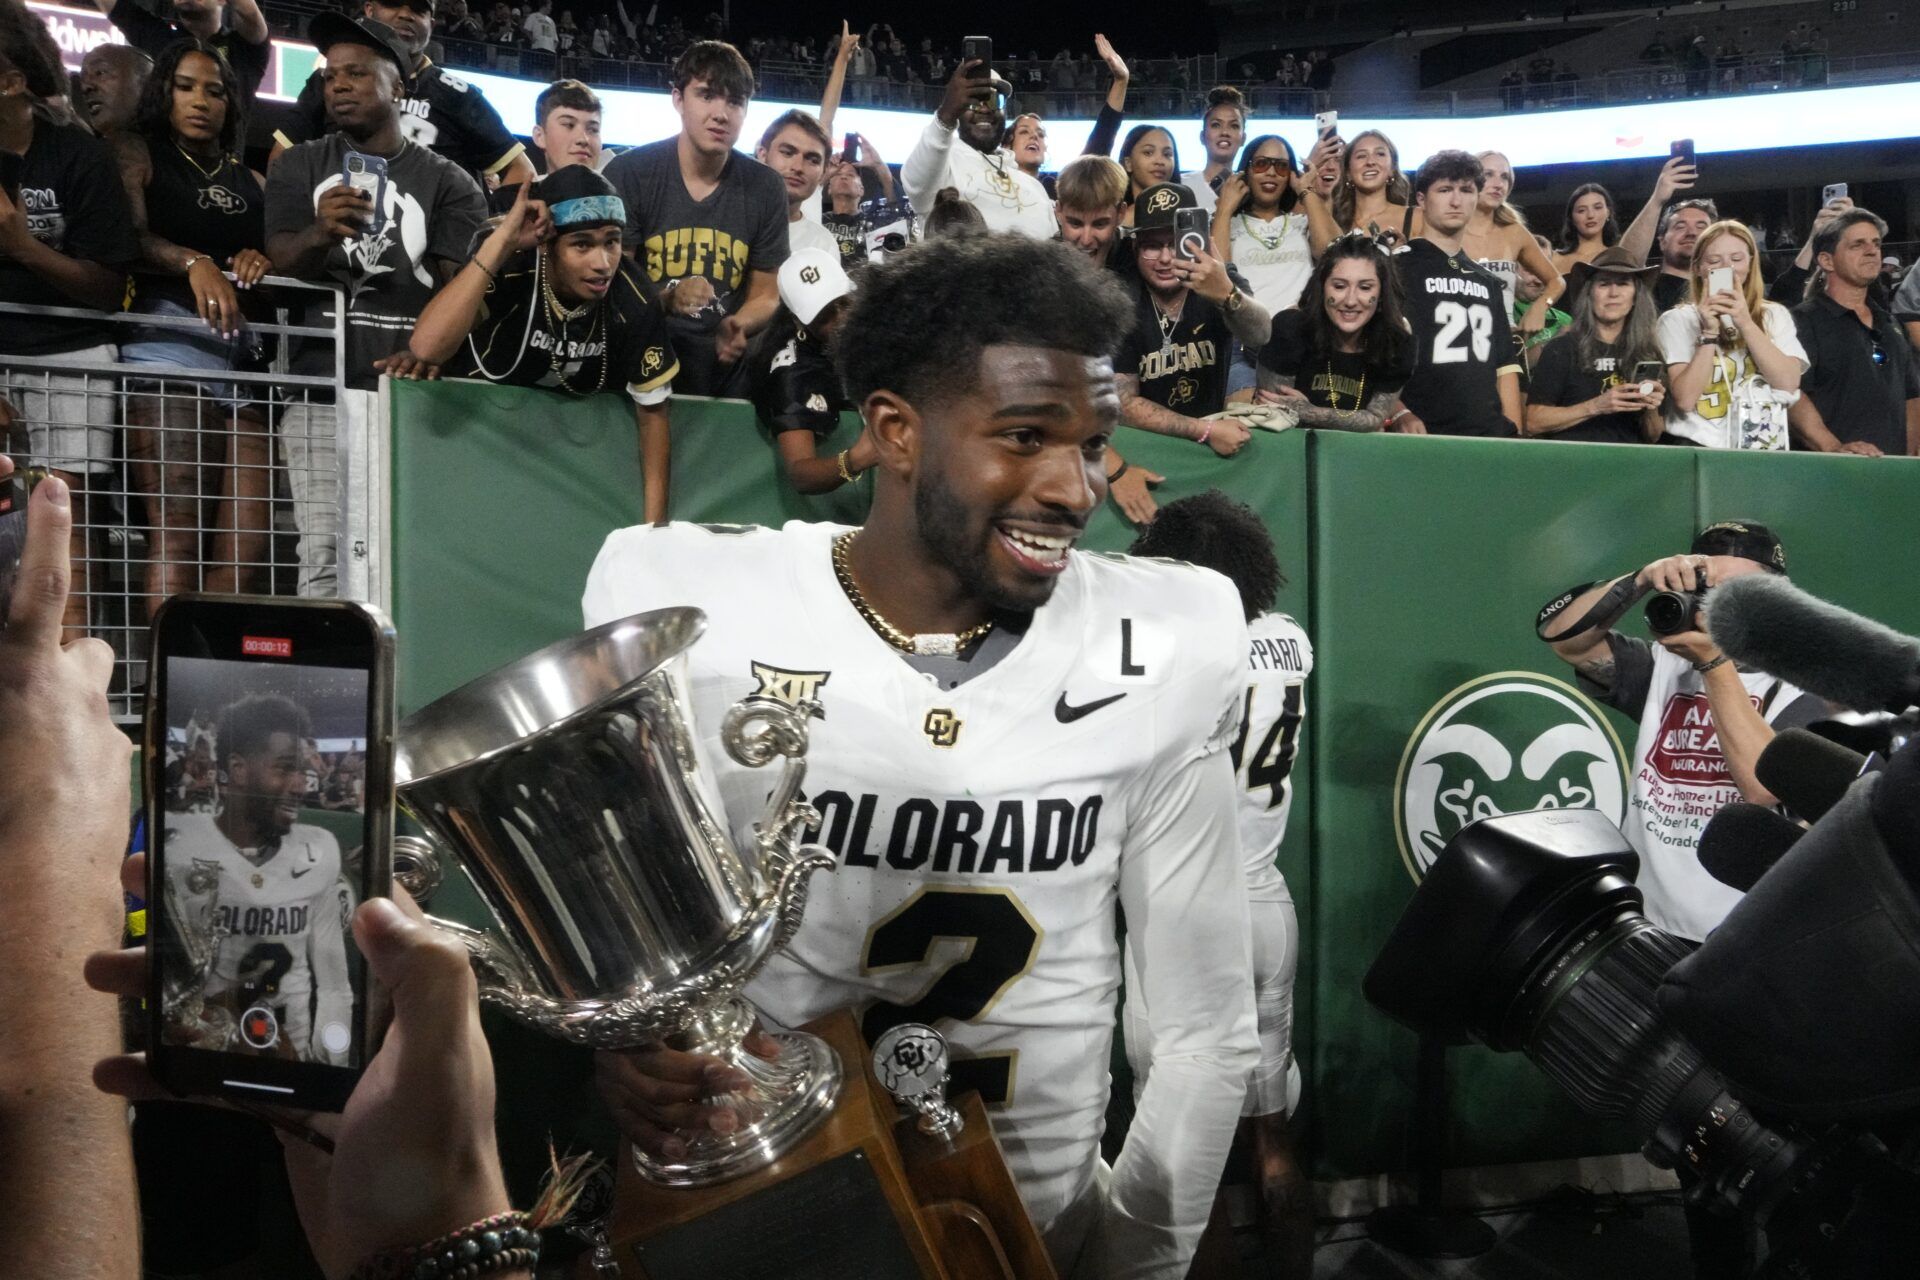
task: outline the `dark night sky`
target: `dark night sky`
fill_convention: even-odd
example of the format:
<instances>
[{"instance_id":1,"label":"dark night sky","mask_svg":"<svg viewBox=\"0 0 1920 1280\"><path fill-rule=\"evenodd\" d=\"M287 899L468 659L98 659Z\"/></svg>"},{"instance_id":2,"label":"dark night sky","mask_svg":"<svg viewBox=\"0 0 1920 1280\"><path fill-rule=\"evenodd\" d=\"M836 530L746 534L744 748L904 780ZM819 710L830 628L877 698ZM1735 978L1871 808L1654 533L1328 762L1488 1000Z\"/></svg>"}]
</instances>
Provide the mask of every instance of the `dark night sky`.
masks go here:
<instances>
[{"instance_id":1,"label":"dark night sky","mask_svg":"<svg viewBox=\"0 0 1920 1280\"><path fill-rule=\"evenodd\" d=\"M922 36L931 36L956 51L962 36L983 34L994 38L996 58L1035 50L1049 58L1063 45L1091 56L1093 32L1104 32L1123 57L1211 52L1216 44L1208 8L1191 0L1179 4L1099 3L1088 0L1048 0L1035 4L956 6L881 4L840 5L824 0L731 0L732 26L738 39L758 31L820 38L835 32L844 16L860 34L874 21L891 22L912 51ZM720 10L719 0L662 0L662 14L679 13L691 28L706 13ZM598 9L593 0L584 0L586 8ZM633 0L626 0L629 13L635 13ZM565 0L556 0L556 9L566 7Z\"/></svg>"}]
</instances>

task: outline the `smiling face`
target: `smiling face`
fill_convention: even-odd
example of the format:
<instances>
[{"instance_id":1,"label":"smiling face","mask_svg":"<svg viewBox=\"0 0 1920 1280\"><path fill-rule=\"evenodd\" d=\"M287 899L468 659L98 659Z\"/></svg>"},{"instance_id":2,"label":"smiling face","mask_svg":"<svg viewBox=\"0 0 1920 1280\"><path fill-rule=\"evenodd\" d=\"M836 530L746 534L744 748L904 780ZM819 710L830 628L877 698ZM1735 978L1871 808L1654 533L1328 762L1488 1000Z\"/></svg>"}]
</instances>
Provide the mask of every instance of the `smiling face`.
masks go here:
<instances>
[{"instance_id":1,"label":"smiling face","mask_svg":"<svg viewBox=\"0 0 1920 1280\"><path fill-rule=\"evenodd\" d=\"M1292 178L1292 165L1284 143L1270 139L1260 145L1249 165L1249 185L1252 203L1257 209L1272 209L1277 207Z\"/></svg>"},{"instance_id":2,"label":"smiling face","mask_svg":"<svg viewBox=\"0 0 1920 1280\"><path fill-rule=\"evenodd\" d=\"M756 151L756 158L773 169L782 179L790 206L800 204L811 198L819 188L823 177L827 154L827 146L807 130L797 125L788 125L777 133L768 144Z\"/></svg>"},{"instance_id":3,"label":"smiling face","mask_svg":"<svg viewBox=\"0 0 1920 1280\"><path fill-rule=\"evenodd\" d=\"M1177 260L1176 235L1171 227L1138 232L1135 238L1136 262L1138 272L1151 291L1164 298L1180 293L1186 287L1173 270Z\"/></svg>"},{"instance_id":4,"label":"smiling face","mask_svg":"<svg viewBox=\"0 0 1920 1280\"><path fill-rule=\"evenodd\" d=\"M1121 163L1131 177L1136 193L1157 184L1177 180L1174 168L1174 145L1170 134L1156 127L1143 133Z\"/></svg>"},{"instance_id":5,"label":"smiling face","mask_svg":"<svg viewBox=\"0 0 1920 1280\"><path fill-rule=\"evenodd\" d=\"M682 121L682 134L699 154L713 157L723 156L737 144L749 102L746 98L728 93L703 79L696 78L689 81L684 90L674 89L671 102Z\"/></svg>"},{"instance_id":6,"label":"smiling face","mask_svg":"<svg viewBox=\"0 0 1920 1280\"><path fill-rule=\"evenodd\" d=\"M170 127L178 138L191 148L204 148L218 145L230 107L220 70L213 59L202 53L194 52L181 57L172 76L172 103L170 115Z\"/></svg>"},{"instance_id":7,"label":"smiling face","mask_svg":"<svg viewBox=\"0 0 1920 1280\"><path fill-rule=\"evenodd\" d=\"M532 134L534 143L546 156L549 172L574 164L581 164L597 169L602 152L601 137L601 112L559 105L550 110L543 125L536 126Z\"/></svg>"},{"instance_id":8,"label":"smiling face","mask_svg":"<svg viewBox=\"0 0 1920 1280\"><path fill-rule=\"evenodd\" d=\"M1698 237L1711 223L1711 218L1705 210L1697 208L1684 208L1672 214L1660 244L1663 259L1669 266L1685 270L1690 262Z\"/></svg>"},{"instance_id":9,"label":"smiling face","mask_svg":"<svg viewBox=\"0 0 1920 1280\"><path fill-rule=\"evenodd\" d=\"M1336 329L1344 335L1358 335L1378 311L1382 283L1377 262L1369 258L1343 258L1335 263L1325 281L1323 299L1327 314Z\"/></svg>"},{"instance_id":10,"label":"smiling face","mask_svg":"<svg viewBox=\"0 0 1920 1280\"><path fill-rule=\"evenodd\" d=\"M1233 106L1223 104L1208 110L1203 123L1203 138L1210 160L1220 164L1230 164L1245 141L1245 127L1242 112Z\"/></svg>"},{"instance_id":11,"label":"smiling face","mask_svg":"<svg viewBox=\"0 0 1920 1280\"><path fill-rule=\"evenodd\" d=\"M996 92L991 89L983 89L976 92L967 102L959 122L959 134L964 142L985 154L997 148L1005 129L1004 115Z\"/></svg>"},{"instance_id":12,"label":"smiling face","mask_svg":"<svg viewBox=\"0 0 1920 1280\"><path fill-rule=\"evenodd\" d=\"M269 735L264 748L251 754L231 756L227 763L228 780L222 796L226 806L241 822L262 835L284 835L296 821L307 784L307 759L298 735L277 731Z\"/></svg>"},{"instance_id":13,"label":"smiling face","mask_svg":"<svg viewBox=\"0 0 1920 1280\"><path fill-rule=\"evenodd\" d=\"M1033 346L996 344L981 352L978 385L966 394L918 407L921 421L911 483L914 518L921 541L954 575L969 596L996 609L1028 611L1047 603L1093 510L1106 496L1106 445L1118 422L1119 402L1110 359Z\"/></svg>"},{"instance_id":14,"label":"smiling face","mask_svg":"<svg viewBox=\"0 0 1920 1280\"><path fill-rule=\"evenodd\" d=\"M1483 182L1478 203L1479 210L1491 212L1506 202L1512 192L1513 176L1511 165L1505 156L1498 152L1485 152L1479 158L1483 168Z\"/></svg>"},{"instance_id":15,"label":"smiling face","mask_svg":"<svg viewBox=\"0 0 1920 1280\"><path fill-rule=\"evenodd\" d=\"M548 253L555 290L563 300L574 304L604 299L615 277L622 247L622 229L617 223L565 231L555 238Z\"/></svg>"},{"instance_id":16,"label":"smiling face","mask_svg":"<svg viewBox=\"0 0 1920 1280\"><path fill-rule=\"evenodd\" d=\"M1391 150L1385 140L1375 136L1363 136L1350 145L1347 156L1347 176L1352 186L1362 194L1373 195L1385 189L1392 175L1393 165Z\"/></svg>"}]
</instances>

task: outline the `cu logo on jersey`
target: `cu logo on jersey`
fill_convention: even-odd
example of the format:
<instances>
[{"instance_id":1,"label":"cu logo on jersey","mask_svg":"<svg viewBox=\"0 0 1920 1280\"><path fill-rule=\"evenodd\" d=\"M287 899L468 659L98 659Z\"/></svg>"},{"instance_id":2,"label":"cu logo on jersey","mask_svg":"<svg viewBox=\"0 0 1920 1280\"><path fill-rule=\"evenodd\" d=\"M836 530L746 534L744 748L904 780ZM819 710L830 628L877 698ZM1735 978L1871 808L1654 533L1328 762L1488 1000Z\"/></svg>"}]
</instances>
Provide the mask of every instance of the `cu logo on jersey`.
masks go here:
<instances>
[{"instance_id":1,"label":"cu logo on jersey","mask_svg":"<svg viewBox=\"0 0 1920 1280\"><path fill-rule=\"evenodd\" d=\"M1471 823L1491 816L1549 808L1596 809L1617 825L1625 819L1627 759L1616 734L1595 705L1566 683L1529 672L1500 672L1470 681L1449 692L1426 713L1409 739L1396 778L1393 798L1397 844L1409 873L1418 882L1454 834Z\"/></svg>"},{"instance_id":2,"label":"cu logo on jersey","mask_svg":"<svg viewBox=\"0 0 1920 1280\"><path fill-rule=\"evenodd\" d=\"M929 710L923 723L923 729L933 746L950 749L955 746L963 723L950 709L938 708Z\"/></svg>"},{"instance_id":3,"label":"cu logo on jersey","mask_svg":"<svg viewBox=\"0 0 1920 1280\"><path fill-rule=\"evenodd\" d=\"M1149 202L1147 213L1159 213L1174 209L1178 204L1178 194L1175 190L1168 188L1157 192Z\"/></svg>"},{"instance_id":4,"label":"cu logo on jersey","mask_svg":"<svg viewBox=\"0 0 1920 1280\"><path fill-rule=\"evenodd\" d=\"M216 209L223 214L232 215L244 212L248 209L247 201L237 193L217 184L200 189L198 202L199 207Z\"/></svg>"},{"instance_id":5,"label":"cu logo on jersey","mask_svg":"<svg viewBox=\"0 0 1920 1280\"><path fill-rule=\"evenodd\" d=\"M655 347L648 347L644 353L642 359L642 374L652 374L658 372L664 363L664 354L661 348Z\"/></svg>"}]
</instances>

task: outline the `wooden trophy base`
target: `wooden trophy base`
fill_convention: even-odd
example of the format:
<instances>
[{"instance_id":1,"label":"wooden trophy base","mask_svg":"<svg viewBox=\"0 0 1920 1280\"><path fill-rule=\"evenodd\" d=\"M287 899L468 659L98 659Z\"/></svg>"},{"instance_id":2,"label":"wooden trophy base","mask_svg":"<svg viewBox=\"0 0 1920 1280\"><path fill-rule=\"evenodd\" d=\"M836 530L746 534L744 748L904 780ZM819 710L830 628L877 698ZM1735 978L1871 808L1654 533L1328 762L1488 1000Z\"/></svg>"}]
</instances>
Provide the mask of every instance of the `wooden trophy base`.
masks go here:
<instances>
[{"instance_id":1,"label":"wooden trophy base","mask_svg":"<svg viewBox=\"0 0 1920 1280\"><path fill-rule=\"evenodd\" d=\"M915 1116L902 1116L871 1076L868 1050L851 1011L838 1011L800 1028L824 1039L842 1059L843 1096L822 1126L773 1164L732 1182L696 1189L657 1186L634 1170L628 1144L621 1144L607 1235L624 1280L1054 1280L1053 1268L1013 1184L977 1093L969 1093L953 1103L965 1119L965 1129L951 1141L921 1134ZM594 1274L583 1260L580 1276Z\"/></svg>"}]
</instances>

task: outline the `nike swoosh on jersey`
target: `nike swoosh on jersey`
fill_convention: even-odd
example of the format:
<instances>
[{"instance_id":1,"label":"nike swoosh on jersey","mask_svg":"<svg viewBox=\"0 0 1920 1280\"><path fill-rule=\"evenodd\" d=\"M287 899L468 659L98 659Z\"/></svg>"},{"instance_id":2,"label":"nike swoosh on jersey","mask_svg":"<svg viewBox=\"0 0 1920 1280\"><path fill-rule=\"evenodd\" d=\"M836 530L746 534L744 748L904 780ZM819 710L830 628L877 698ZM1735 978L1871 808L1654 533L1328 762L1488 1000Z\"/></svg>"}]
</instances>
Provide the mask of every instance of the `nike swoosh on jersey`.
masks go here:
<instances>
[{"instance_id":1,"label":"nike swoosh on jersey","mask_svg":"<svg viewBox=\"0 0 1920 1280\"><path fill-rule=\"evenodd\" d=\"M1127 696L1124 692L1078 706L1069 705L1064 691L1060 696L1054 709L1057 720L1063 724L1071 723L1115 702Z\"/></svg>"},{"instance_id":2,"label":"nike swoosh on jersey","mask_svg":"<svg viewBox=\"0 0 1920 1280\"><path fill-rule=\"evenodd\" d=\"M315 868L316 863L310 862L304 866L292 868L291 873L292 878L300 878Z\"/></svg>"}]
</instances>

